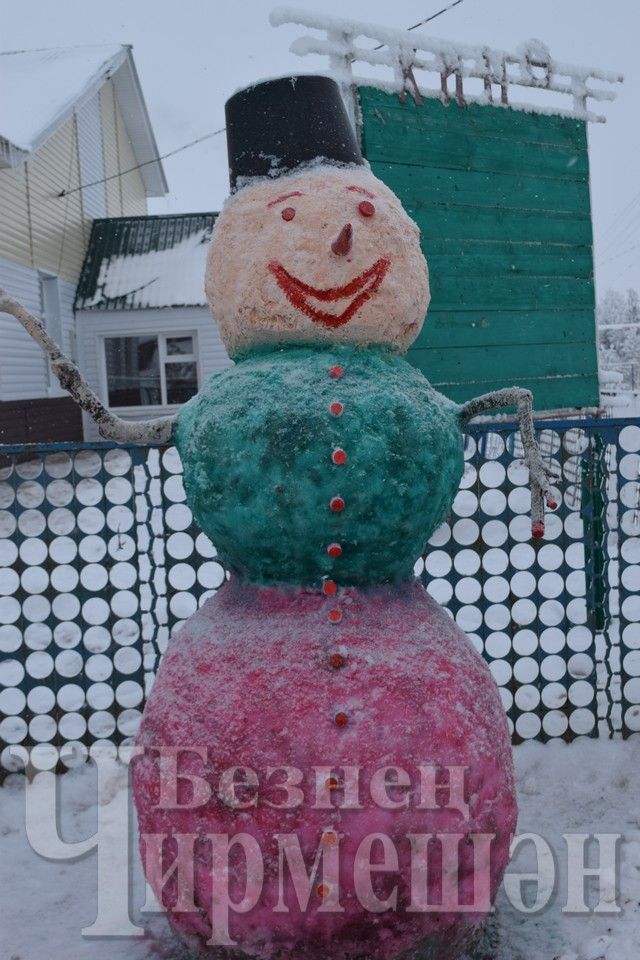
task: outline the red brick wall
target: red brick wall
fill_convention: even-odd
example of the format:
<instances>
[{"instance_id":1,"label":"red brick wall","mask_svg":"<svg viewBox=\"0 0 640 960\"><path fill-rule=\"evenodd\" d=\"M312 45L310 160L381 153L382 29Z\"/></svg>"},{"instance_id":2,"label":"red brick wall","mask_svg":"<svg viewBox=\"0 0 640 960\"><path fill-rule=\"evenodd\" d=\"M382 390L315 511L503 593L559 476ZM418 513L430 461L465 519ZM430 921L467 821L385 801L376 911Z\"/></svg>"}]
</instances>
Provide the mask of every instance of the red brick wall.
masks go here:
<instances>
[{"instance_id":1,"label":"red brick wall","mask_svg":"<svg viewBox=\"0 0 640 960\"><path fill-rule=\"evenodd\" d=\"M68 396L58 398L42 398L29 400L0 402L0 444L44 443L49 442L83 441L81 413L76 403Z\"/></svg>"}]
</instances>

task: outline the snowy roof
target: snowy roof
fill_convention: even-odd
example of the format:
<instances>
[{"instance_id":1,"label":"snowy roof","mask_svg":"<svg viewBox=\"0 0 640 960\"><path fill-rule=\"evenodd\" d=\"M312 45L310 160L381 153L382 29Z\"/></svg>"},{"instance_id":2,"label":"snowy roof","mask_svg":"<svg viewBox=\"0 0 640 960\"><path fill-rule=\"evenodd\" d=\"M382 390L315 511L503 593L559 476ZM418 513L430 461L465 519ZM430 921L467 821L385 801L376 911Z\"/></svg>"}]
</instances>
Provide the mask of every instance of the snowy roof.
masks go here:
<instances>
[{"instance_id":1,"label":"snowy roof","mask_svg":"<svg viewBox=\"0 0 640 960\"><path fill-rule=\"evenodd\" d=\"M543 41L535 39L525 42L512 52L440 39L424 33L388 28L378 24L342 18L300 9L284 7L274 9L269 16L272 25L294 24L322 32L324 36L307 34L295 40L289 49L298 56L319 55L328 57L331 73L346 89L359 85L379 86L390 91L407 92L419 103L421 96L437 96L446 102L449 98L449 78L453 78L456 98L461 106L470 100L544 113L552 113L603 123L606 118L590 109L590 103L615 99L615 91L590 82L613 84L623 81L621 74L555 60ZM510 93L513 86L564 95L570 99L568 105L555 107L547 98L548 105L513 103ZM375 75L360 78L353 75L353 64L364 64ZM471 92L464 89L466 80Z\"/></svg>"},{"instance_id":2,"label":"snowy roof","mask_svg":"<svg viewBox=\"0 0 640 960\"><path fill-rule=\"evenodd\" d=\"M205 265L209 242L217 213L209 212L196 214L130 217L95 220L77 291L76 310L133 310L137 309L205 305L204 284Z\"/></svg>"},{"instance_id":3,"label":"snowy roof","mask_svg":"<svg viewBox=\"0 0 640 960\"><path fill-rule=\"evenodd\" d=\"M141 173L149 196L162 196L168 191L156 144L129 46L110 44L5 52L0 52L0 87L6 94L0 98L0 139L6 141L0 160L0 165L15 165L39 148L70 116L95 94L105 81L112 78L115 92L137 162L142 164Z\"/></svg>"}]
</instances>

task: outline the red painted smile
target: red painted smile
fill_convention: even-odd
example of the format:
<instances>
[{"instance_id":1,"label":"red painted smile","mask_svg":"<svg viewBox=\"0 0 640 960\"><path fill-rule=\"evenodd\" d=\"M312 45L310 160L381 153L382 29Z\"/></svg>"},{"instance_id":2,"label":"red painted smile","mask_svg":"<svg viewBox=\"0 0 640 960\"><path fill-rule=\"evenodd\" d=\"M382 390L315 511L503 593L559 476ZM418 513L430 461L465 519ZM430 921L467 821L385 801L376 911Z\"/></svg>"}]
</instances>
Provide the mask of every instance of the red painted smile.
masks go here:
<instances>
[{"instance_id":1,"label":"red painted smile","mask_svg":"<svg viewBox=\"0 0 640 960\"><path fill-rule=\"evenodd\" d=\"M278 262L272 261L268 264L268 268L275 278L278 285L292 305L316 322L331 328L337 328L347 323L367 300L377 292L390 266L390 260L384 256L378 260L369 268L343 286L324 289L315 288L303 282L291 274ZM340 314L334 314L314 306L311 301L315 300L321 303L336 302L350 297L350 302Z\"/></svg>"}]
</instances>

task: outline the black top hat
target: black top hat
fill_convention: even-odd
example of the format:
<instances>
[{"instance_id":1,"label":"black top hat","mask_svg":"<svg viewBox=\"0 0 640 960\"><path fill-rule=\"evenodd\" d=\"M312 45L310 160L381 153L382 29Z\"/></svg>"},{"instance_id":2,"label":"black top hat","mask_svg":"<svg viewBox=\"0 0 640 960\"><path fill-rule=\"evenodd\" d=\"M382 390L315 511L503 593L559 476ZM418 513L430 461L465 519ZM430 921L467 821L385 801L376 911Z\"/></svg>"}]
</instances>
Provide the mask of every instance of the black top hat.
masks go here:
<instances>
[{"instance_id":1,"label":"black top hat","mask_svg":"<svg viewBox=\"0 0 640 960\"><path fill-rule=\"evenodd\" d=\"M363 159L337 83L328 77L313 75L300 75L265 81L237 92L226 103L226 126L230 179L232 192L241 186L243 178L262 176L278 176L319 158L331 163L363 165Z\"/></svg>"}]
</instances>

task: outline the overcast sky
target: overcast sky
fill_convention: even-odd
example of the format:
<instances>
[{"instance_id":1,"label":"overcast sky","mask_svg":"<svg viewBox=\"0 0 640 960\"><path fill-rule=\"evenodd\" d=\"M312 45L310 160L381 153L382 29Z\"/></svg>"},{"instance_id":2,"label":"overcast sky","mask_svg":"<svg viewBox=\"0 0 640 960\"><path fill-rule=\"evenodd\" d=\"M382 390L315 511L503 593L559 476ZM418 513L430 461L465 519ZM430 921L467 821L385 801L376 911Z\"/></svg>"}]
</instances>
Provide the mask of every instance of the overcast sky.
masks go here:
<instances>
[{"instance_id":1,"label":"overcast sky","mask_svg":"<svg viewBox=\"0 0 640 960\"><path fill-rule=\"evenodd\" d=\"M298 58L289 52L289 45L302 28L269 26L268 13L276 3L262 0L105 0L0 0L0 48L6 50L95 43L130 43L132 47L161 154L224 125L223 103L231 91L255 79L298 70L326 69L326 59ZM595 237L597 294L608 288L640 287L640 130L638 105L640 98L640 5L637 0L467 0L423 29L437 37L512 49L533 36L545 41L557 59L625 73L615 103L602 105L609 122L590 125L591 187ZM229 189L224 134L164 162L171 194L150 204L150 212L159 213L218 209ZM404 28L446 5L447 0L297 0L287 5Z\"/></svg>"}]
</instances>

